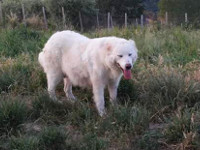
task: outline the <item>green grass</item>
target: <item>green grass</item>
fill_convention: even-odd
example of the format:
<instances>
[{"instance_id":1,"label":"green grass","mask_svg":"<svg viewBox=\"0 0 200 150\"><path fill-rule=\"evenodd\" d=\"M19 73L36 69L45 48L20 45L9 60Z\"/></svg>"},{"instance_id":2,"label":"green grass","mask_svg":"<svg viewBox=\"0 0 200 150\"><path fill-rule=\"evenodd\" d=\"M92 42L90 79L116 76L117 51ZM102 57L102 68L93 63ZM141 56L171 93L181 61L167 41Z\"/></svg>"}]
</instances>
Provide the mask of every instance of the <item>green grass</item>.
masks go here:
<instances>
[{"instance_id":1,"label":"green grass","mask_svg":"<svg viewBox=\"0 0 200 150\"><path fill-rule=\"evenodd\" d=\"M0 102L0 132L3 133L12 133L12 131L15 131L19 126L19 125L23 123L27 117L28 109L24 102L19 99L9 99L3 100L3 98Z\"/></svg>"},{"instance_id":2,"label":"green grass","mask_svg":"<svg viewBox=\"0 0 200 150\"><path fill-rule=\"evenodd\" d=\"M61 83L57 89L57 94L62 103L52 101L49 97L46 91L46 77L37 60L38 54L42 49L46 41L53 32L51 31L38 31L26 28L20 27L21 28L0 30L0 134L0 148L5 150L12 149L24 150L29 149L41 150L45 149L60 150L70 149L74 150L79 149L83 150L110 149L128 149L147 150L172 149L200 149L199 141L200 139L200 113L199 109L200 105L200 79L199 64L200 30L175 27L171 28L139 28L131 27L127 29L115 28L109 31L105 30L96 31L84 34L90 37L116 36L135 40L138 48L139 57L133 69L133 79L128 81L122 79L118 91L119 105L114 107L109 104L108 93L105 94L107 115L103 117L99 117L94 104L91 91L86 89L74 88L74 93L77 97L78 101L74 103L69 102L64 96L63 87Z\"/></svg>"}]
</instances>

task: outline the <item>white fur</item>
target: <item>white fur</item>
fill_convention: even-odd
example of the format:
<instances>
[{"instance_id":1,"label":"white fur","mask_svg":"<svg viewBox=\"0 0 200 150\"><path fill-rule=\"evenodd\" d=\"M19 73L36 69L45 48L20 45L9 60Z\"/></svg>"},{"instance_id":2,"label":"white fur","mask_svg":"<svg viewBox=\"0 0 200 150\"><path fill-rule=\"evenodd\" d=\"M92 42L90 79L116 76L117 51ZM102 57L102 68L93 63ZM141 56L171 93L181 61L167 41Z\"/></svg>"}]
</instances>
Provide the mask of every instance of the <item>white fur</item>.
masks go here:
<instances>
[{"instance_id":1,"label":"white fur","mask_svg":"<svg viewBox=\"0 0 200 150\"><path fill-rule=\"evenodd\" d=\"M61 31L63 32L58 32L52 35L45 45L44 49L39 55L39 61L45 72L47 77L48 85L48 91L52 99L56 99L55 90L58 83L63 79L64 81L64 89L66 96L70 99L76 99L72 93L72 85L76 86L85 87L91 86L93 88L94 100L99 113L101 116L105 113L104 106L104 89L107 85L108 87L111 102L114 103L116 99L117 93L117 88L122 75L122 72L120 68L125 69L125 64L131 64L131 68L132 67L137 58L137 49L134 41L115 37L107 37L90 39L84 36L79 34L72 31ZM117 55L123 55L122 58ZM131 56L127 55L131 54Z\"/></svg>"}]
</instances>

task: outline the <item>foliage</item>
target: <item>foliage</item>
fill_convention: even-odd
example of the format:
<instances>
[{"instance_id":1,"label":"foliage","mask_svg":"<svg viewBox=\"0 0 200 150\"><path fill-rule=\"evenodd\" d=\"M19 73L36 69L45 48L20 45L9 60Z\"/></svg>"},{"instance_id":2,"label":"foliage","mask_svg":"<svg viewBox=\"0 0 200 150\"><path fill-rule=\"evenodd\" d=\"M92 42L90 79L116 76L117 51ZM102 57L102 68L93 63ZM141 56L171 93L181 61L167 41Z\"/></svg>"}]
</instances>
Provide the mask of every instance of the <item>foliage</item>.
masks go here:
<instances>
[{"instance_id":1,"label":"foliage","mask_svg":"<svg viewBox=\"0 0 200 150\"><path fill-rule=\"evenodd\" d=\"M128 16L135 17L139 17L142 13L144 9L143 2L142 0L123 0L125 1L118 0L96 0L97 6L97 7L99 10L99 11L104 13L111 12L112 15L119 16L124 16L125 11L126 12Z\"/></svg>"}]
</instances>

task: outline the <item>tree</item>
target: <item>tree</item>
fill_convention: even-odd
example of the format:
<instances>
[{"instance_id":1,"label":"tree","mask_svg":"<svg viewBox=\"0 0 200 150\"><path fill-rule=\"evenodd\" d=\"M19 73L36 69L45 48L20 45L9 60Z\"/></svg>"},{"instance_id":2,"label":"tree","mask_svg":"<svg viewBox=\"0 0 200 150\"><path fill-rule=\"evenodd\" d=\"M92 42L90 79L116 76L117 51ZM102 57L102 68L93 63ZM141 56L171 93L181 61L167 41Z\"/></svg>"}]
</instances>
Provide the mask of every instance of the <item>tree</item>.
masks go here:
<instances>
[{"instance_id":1,"label":"tree","mask_svg":"<svg viewBox=\"0 0 200 150\"><path fill-rule=\"evenodd\" d=\"M120 16L124 16L124 13L127 13L128 16L134 17L138 17L142 14L144 9L143 2L142 0L111 0L96 0L97 6L100 12L105 13L110 12L113 14L111 15Z\"/></svg>"}]
</instances>

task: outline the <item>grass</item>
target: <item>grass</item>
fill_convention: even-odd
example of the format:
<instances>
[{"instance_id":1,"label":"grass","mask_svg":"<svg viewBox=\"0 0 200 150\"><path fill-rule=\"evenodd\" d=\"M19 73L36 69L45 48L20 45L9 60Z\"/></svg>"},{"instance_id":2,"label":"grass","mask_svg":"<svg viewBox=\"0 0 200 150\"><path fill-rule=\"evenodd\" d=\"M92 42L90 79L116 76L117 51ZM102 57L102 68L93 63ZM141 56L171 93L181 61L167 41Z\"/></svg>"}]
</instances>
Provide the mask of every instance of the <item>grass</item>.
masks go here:
<instances>
[{"instance_id":1,"label":"grass","mask_svg":"<svg viewBox=\"0 0 200 150\"><path fill-rule=\"evenodd\" d=\"M38 31L27 28L20 27L20 28L0 30L0 134L0 149L6 150L11 149L18 149L22 150L31 149L39 150L44 149L61 150L70 149L74 150L79 149L85 150L110 149L136 149L140 150L179 149L200 149L199 141L200 139L200 113L199 109L200 105L200 79L199 64L200 30L194 29L188 29L176 27L159 29L148 27L143 29L139 28L131 27L127 29L115 28L109 31L105 30L101 30L84 34L92 38L106 36L116 36L135 40L139 51L139 58L133 69L133 79L128 81L122 79L118 91L119 105L114 107L109 104L107 91L105 95L106 103L107 115L102 118L98 116L92 97L91 90L76 88L73 89L78 101L74 103L67 101L64 95L62 84L60 84L57 90L57 94L62 103L52 101L49 97L46 91L46 77L38 63L37 59L39 51L43 48L44 44L52 33L52 31Z\"/></svg>"},{"instance_id":2,"label":"grass","mask_svg":"<svg viewBox=\"0 0 200 150\"><path fill-rule=\"evenodd\" d=\"M28 113L27 107L24 102L21 101L17 99L18 100L1 100L0 105L0 131L1 133L5 133L9 134L16 130L19 126L19 125L23 123L27 117L27 113Z\"/></svg>"}]
</instances>

